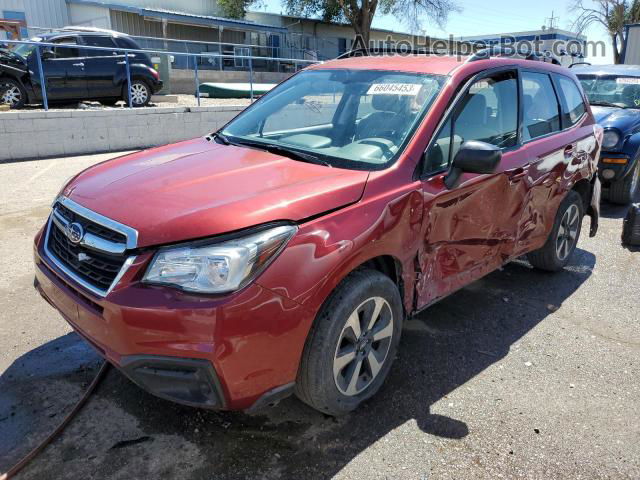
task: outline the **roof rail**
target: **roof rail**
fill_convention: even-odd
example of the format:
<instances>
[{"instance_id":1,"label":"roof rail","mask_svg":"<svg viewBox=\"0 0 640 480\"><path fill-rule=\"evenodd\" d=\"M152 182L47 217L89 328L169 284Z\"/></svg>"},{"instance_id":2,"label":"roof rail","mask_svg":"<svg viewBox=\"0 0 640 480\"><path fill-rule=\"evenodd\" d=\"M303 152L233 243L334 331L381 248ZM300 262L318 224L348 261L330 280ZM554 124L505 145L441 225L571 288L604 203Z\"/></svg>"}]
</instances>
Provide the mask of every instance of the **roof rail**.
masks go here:
<instances>
[{"instance_id":1,"label":"roof rail","mask_svg":"<svg viewBox=\"0 0 640 480\"><path fill-rule=\"evenodd\" d=\"M488 59L492 57L506 57L526 60L547 62L557 65L561 65L560 61L552 55L549 51L541 52L531 52L525 55L518 52L512 47L495 46L488 48L482 49L470 56L467 60L467 62L471 62Z\"/></svg>"},{"instance_id":2,"label":"roof rail","mask_svg":"<svg viewBox=\"0 0 640 480\"><path fill-rule=\"evenodd\" d=\"M335 58L338 59L342 59L355 57L359 57L383 55L394 55L398 54L403 55L429 55L434 53L430 50L424 49L410 49L394 46L388 46L382 48L376 47L367 49L363 47L354 49L346 52Z\"/></svg>"},{"instance_id":3,"label":"roof rail","mask_svg":"<svg viewBox=\"0 0 640 480\"><path fill-rule=\"evenodd\" d=\"M591 66L592 64L588 62L577 62L572 64L567 68L573 68L573 67L585 65L586 66Z\"/></svg>"},{"instance_id":4,"label":"roof rail","mask_svg":"<svg viewBox=\"0 0 640 480\"><path fill-rule=\"evenodd\" d=\"M124 36L128 36L127 34L113 30L105 29L96 27L74 26L66 26L60 29L53 29L53 31L67 31L72 32L95 33L100 33L107 34Z\"/></svg>"}]
</instances>

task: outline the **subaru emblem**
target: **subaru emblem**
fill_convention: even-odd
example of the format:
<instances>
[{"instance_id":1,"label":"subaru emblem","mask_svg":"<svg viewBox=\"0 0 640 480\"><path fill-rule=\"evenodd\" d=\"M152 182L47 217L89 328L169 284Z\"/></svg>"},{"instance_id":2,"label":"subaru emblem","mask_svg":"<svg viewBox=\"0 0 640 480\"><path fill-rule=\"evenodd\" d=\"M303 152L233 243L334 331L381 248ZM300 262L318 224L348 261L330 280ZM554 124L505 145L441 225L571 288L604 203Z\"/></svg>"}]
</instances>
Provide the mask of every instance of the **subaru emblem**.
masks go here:
<instances>
[{"instance_id":1,"label":"subaru emblem","mask_svg":"<svg viewBox=\"0 0 640 480\"><path fill-rule=\"evenodd\" d=\"M74 244L79 244L82 240L84 236L84 230L82 226L78 223L72 223L67 225L65 233L70 242Z\"/></svg>"}]
</instances>

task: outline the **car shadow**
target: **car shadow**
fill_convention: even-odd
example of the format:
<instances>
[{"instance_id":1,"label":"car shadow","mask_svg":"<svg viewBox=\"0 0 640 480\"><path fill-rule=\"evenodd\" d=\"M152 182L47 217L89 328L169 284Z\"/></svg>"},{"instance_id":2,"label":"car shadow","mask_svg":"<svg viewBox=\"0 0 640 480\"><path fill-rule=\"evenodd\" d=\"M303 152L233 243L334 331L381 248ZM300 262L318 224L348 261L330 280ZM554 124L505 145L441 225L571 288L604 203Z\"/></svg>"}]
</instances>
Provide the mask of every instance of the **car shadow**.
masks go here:
<instances>
[{"instance_id":1,"label":"car shadow","mask_svg":"<svg viewBox=\"0 0 640 480\"><path fill-rule=\"evenodd\" d=\"M611 203L605 200L603 200L601 204L601 215L603 218L614 219L621 219L625 218L629 210L630 205L619 205ZM632 203L640 203L640 188L636 194L634 199Z\"/></svg>"},{"instance_id":2,"label":"car shadow","mask_svg":"<svg viewBox=\"0 0 640 480\"><path fill-rule=\"evenodd\" d=\"M537 271L524 261L517 261L458 292L408 321L404 330L399 355L381 391L352 414L335 419L316 412L293 397L255 415L197 410L158 399L142 391L113 369L79 418L66 443L74 445L72 450L55 444L25 471L23 478L37 478L45 472L52 478L70 478L65 466L71 459L88 457L86 471L76 470L77 475L98 472L101 479L130 467L129 478L144 476L133 461L129 467L123 456L132 454L149 462L158 455L171 457L173 467L161 471L166 478L260 478L330 478L366 449L403 424L413 421L424 434L458 440L474 433L463 420L431 412L433 407L452 392L507 356L514 344L561 306L591 275L596 262L594 254L578 249L569 266L560 273L550 274ZM44 395L56 397L56 389L65 375L75 397L67 395L67 407L80 397L81 387L96 370L97 358L76 335L72 334L53 341L19 358L0 378L0 420L0 445L19 442L28 431L41 433L28 436L29 445L44 434L52 420L42 410L31 411L20 402ZM44 363L74 365L43 373L41 382L30 381ZM186 448L180 442L197 447L199 465L185 466ZM158 451L161 439L176 434L180 440L174 449ZM26 444L3 452L15 462L19 452L26 453ZM114 405L124 416L100 414L105 405ZM133 419L139 433L128 438L124 433ZM111 429L121 433L101 438L99 432ZM82 432L82 439L73 437L73 432ZM77 355L65 359L69 351Z\"/></svg>"}]
</instances>

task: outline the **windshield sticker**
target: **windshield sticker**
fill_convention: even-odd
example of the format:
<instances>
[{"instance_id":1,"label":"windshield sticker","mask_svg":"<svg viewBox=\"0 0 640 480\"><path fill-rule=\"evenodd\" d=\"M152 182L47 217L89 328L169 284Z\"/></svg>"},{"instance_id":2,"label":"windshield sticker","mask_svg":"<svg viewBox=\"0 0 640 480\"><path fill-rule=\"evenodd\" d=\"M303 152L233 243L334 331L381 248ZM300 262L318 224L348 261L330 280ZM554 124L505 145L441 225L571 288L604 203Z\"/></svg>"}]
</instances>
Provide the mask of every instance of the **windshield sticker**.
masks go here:
<instances>
[{"instance_id":1,"label":"windshield sticker","mask_svg":"<svg viewBox=\"0 0 640 480\"><path fill-rule=\"evenodd\" d=\"M390 84L373 84L368 91L366 95L391 95L414 96L418 95L422 86L419 84L389 83Z\"/></svg>"},{"instance_id":2,"label":"windshield sticker","mask_svg":"<svg viewBox=\"0 0 640 480\"><path fill-rule=\"evenodd\" d=\"M632 85L639 85L640 83L640 78L623 77L619 77L615 79L617 84Z\"/></svg>"}]
</instances>

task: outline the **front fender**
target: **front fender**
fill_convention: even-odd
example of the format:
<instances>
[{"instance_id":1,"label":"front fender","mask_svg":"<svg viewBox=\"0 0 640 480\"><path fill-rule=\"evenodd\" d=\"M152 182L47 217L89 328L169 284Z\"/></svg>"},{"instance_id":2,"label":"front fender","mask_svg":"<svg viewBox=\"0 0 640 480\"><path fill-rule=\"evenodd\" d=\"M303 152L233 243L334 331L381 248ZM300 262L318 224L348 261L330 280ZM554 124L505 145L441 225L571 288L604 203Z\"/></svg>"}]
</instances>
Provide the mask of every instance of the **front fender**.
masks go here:
<instances>
[{"instance_id":1,"label":"front fender","mask_svg":"<svg viewBox=\"0 0 640 480\"><path fill-rule=\"evenodd\" d=\"M621 178L625 178L630 172L632 172L637 162L640 161L640 131L630 136L625 142L623 149L623 153L627 155L630 160L627 165Z\"/></svg>"},{"instance_id":2,"label":"front fender","mask_svg":"<svg viewBox=\"0 0 640 480\"><path fill-rule=\"evenodd\" d=\"M401 267L402 280L405 286L403 302L407 311L412 311L415 277L414 262L419 243L422 219L423 197L420 190L415 185L374 199L365 200L341 210L301 225L298 233L280 256L257 281L260 285L294 301L309 307L316 313L330 294L342 280L354 270L371 259L383 256L392 257Z\"/></svg>"}]
</instances>

